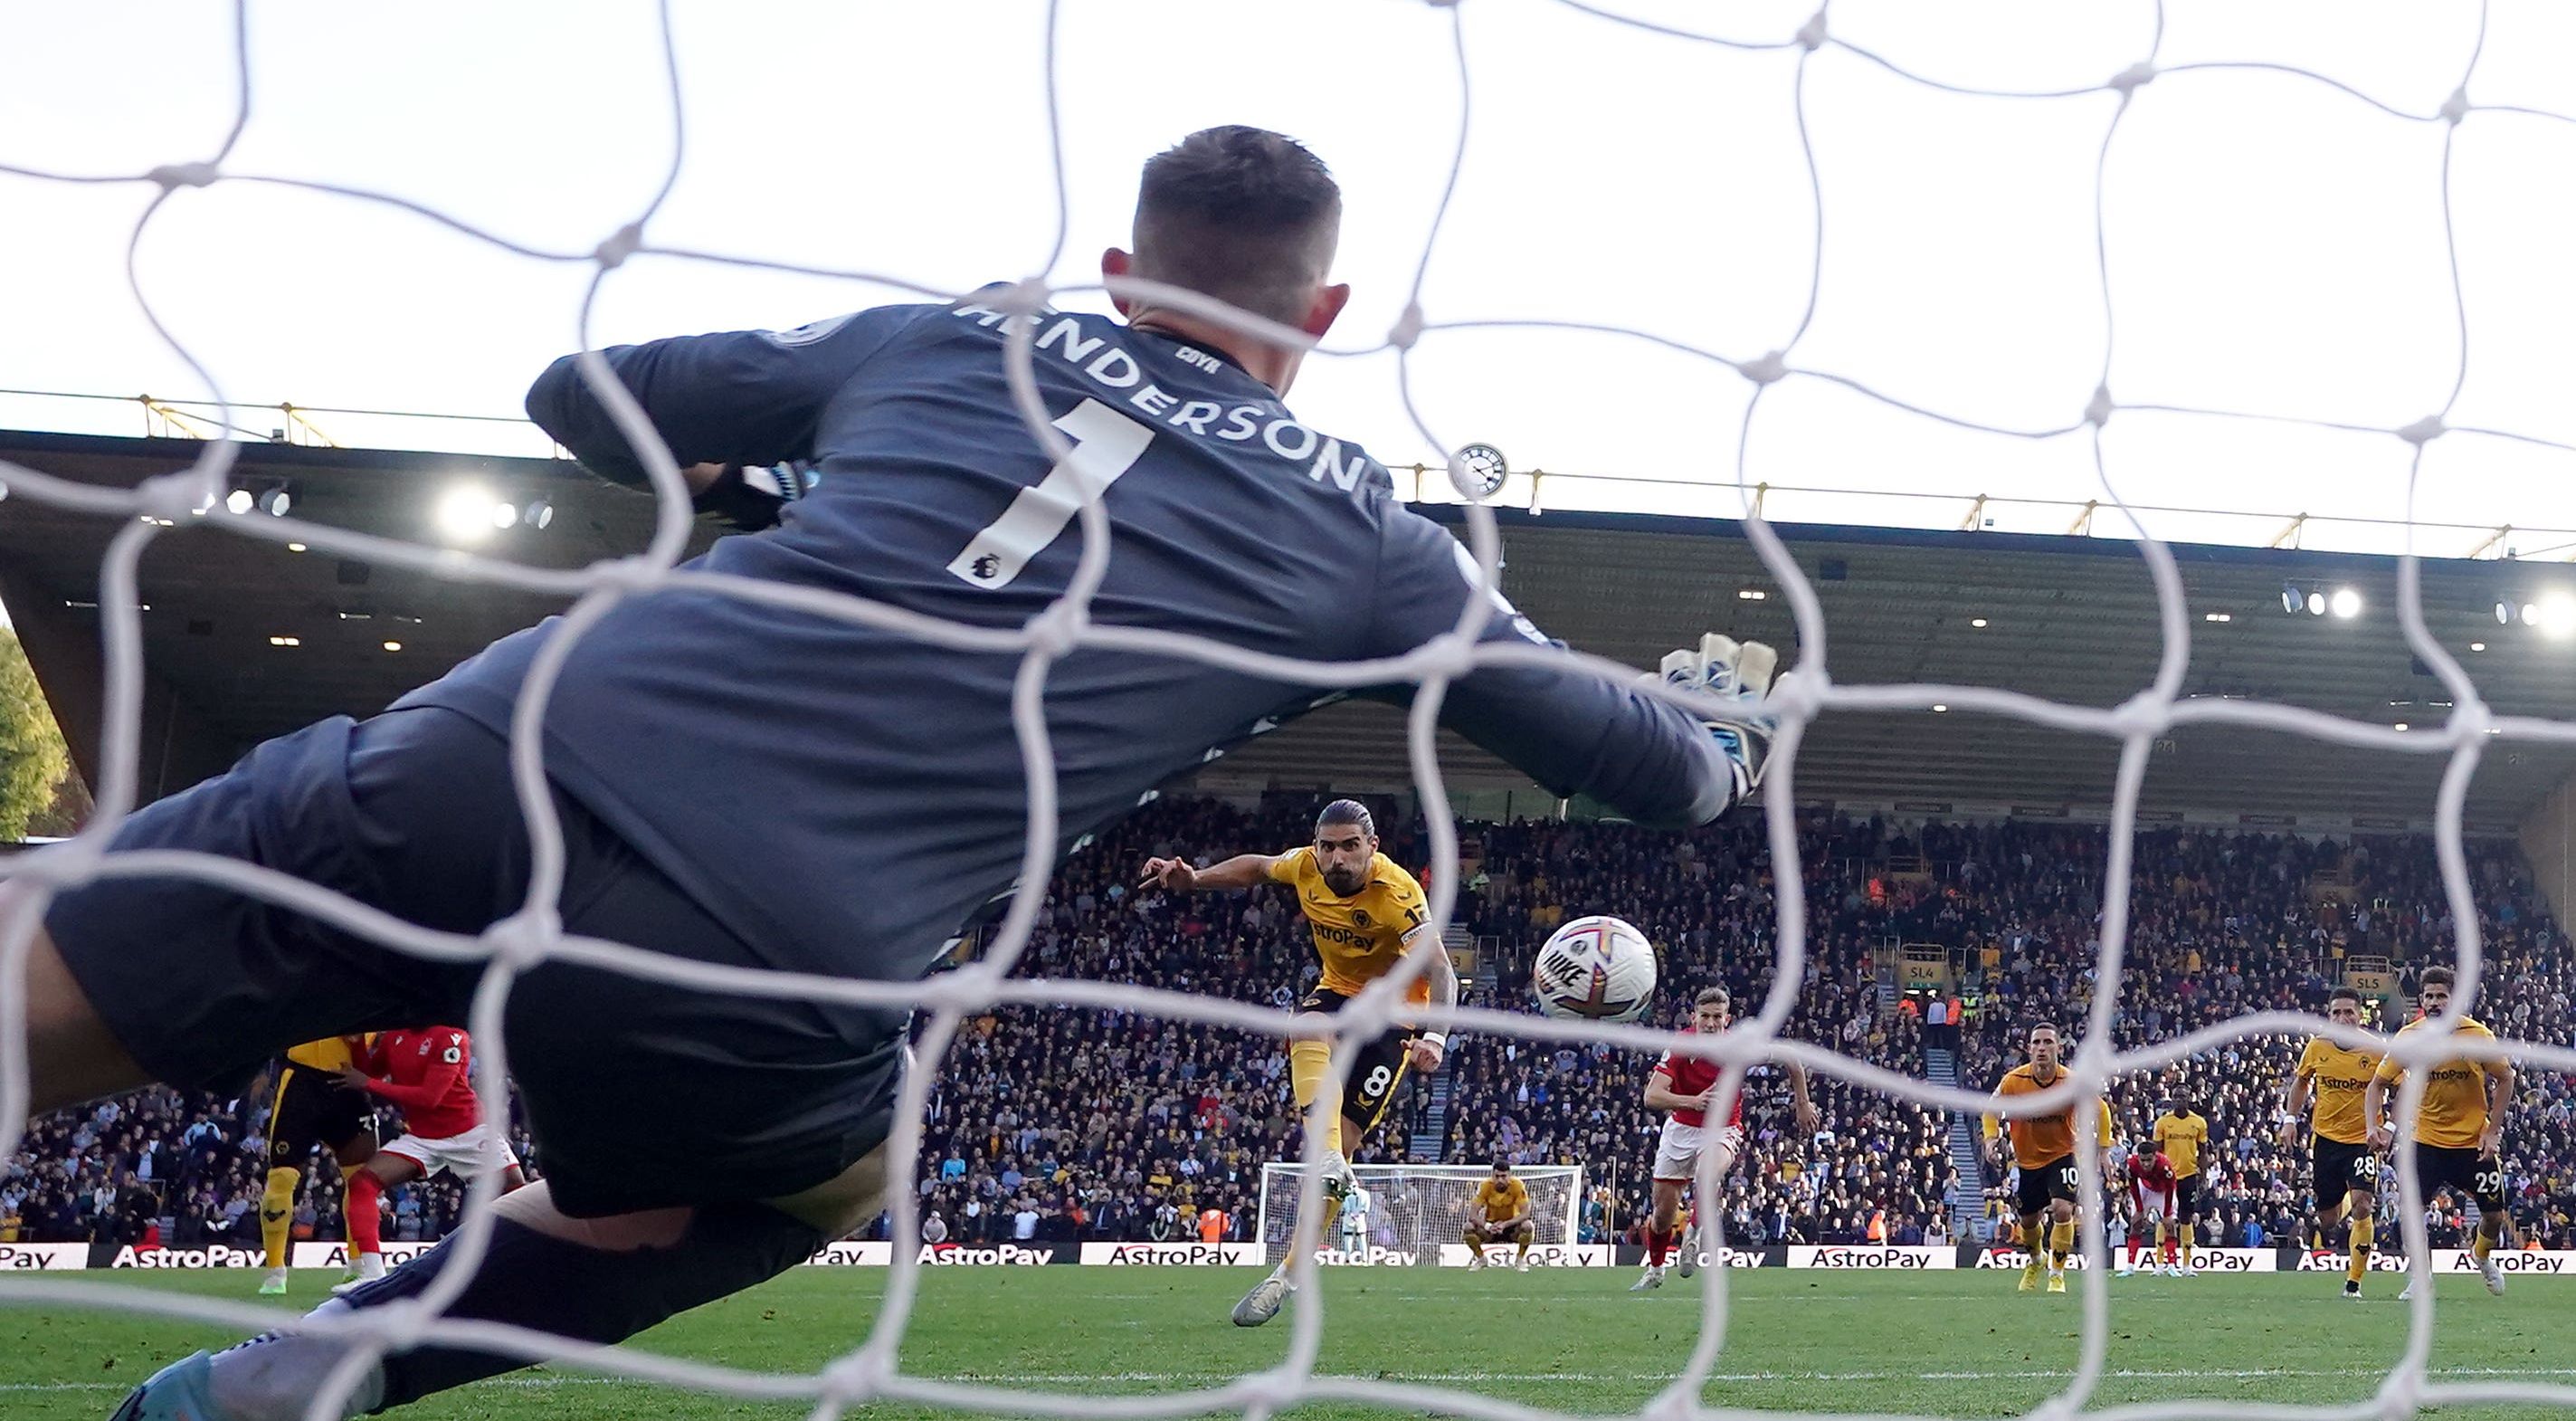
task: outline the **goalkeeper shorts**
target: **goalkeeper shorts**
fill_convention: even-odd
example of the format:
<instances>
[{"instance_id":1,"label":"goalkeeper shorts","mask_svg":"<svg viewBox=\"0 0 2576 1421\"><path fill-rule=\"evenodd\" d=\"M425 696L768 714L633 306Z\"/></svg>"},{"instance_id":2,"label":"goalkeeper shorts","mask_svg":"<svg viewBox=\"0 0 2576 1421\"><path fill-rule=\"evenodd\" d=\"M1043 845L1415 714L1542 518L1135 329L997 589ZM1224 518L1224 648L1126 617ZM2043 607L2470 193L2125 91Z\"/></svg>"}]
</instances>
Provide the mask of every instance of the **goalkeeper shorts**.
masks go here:
<instances>
[{"instance_id":1,"label":"goalkeeper shorts","mask_svg":"<svg viewBox=\"0 0 2576 1421\"><path fill-rule=\"evenodd\" d=\"M554 961L513 982L504 1013L508 1068L536 1142L533 1163L566 1213L593 1217L645 1208L777 1197L829 1180L885 1141L900 1080L905 1014L727 994ZM427 707L395 710L361 723L338 716L260 745L229 771L142 809L116 831L111 850L192 849L277 869L421 926L471 935L519 909L528 890L530 849L499 737L458 712ZM412 957L303 913L194 879L117 876L63 890L51 904L45 925L90 1003L127 1051L161 1081L235 1095L276 1052L319 1037L424 1024L470 1025L470 1004L484 964ZM763 960L574 800L556 792L568 857L560 908L564 930L693 961L756 968Z\"/></svg>"}]
</instances>

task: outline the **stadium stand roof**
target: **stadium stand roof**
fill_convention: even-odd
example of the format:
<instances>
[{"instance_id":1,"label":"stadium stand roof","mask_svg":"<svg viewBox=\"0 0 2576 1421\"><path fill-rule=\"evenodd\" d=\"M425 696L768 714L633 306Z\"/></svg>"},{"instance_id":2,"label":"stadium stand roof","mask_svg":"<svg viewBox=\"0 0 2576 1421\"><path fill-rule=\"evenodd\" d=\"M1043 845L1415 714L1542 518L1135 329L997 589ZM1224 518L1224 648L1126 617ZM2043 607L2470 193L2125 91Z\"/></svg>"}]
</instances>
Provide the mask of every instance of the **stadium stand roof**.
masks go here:
<instances>
[{"instance_id":1,"label":"stadium stand roof","mask_svg":"<svg viewBox=\"0 0 2576 1421\"><path fill-rule=\"evenodd\" d=\"M264 737L331 713L366 714L495 638L562 605L547 595L308 553L207 529L156 538L141 565L148 689L142 781L146 797L184 787ZM2081 705L2113 707L2150 684L2161 644L2149 573L2132 545L2098 538L1780 526L1826 611L1831 670L1839 683L1933 681L2004 687ZM2447 713L2445 689L2404 647L2395 620L2396 563L2366 556L2177 545L2190 604L2188 693L2270 699L2382 724L2436 725ZM1505 587L1526 614L1575 645L1644 667L1708 629L1791 645L1789 606L1734 522L1623 515L1507 513ZM242 448L236 483L290 482L296 518L395 537L430 541L434 502L466 479L513 503L550 501L552 525L497 532L482 550L558 569L641 550L649 534L650 502L560 461L251 443ZM1800 800L2095 817L2110 797L2117 742L1958 712L1828 715L1798 756ZM2270 732L2196 727L2160 740L2144 792L2149 809L2292 817L2313 825L2401 828L2429 823L2443 757L2353 750ZM117 522L13 497L0 504L0 589L85 772L94 774L99 706L98 571ZM2424 564L2427 619L2499 712L2576 718L2576 644L2494 621L2493 606L2576 584L2576 569L2522 562L2443 560ZM1408 787L1401 715L1382 706L1337 705L1238 751L1201 773L1210 788L1334 786L1364 792ZM192 441L0 432L0 456L64 477L119 486L187 466L202 448ZM2469 792L2471 826L2505 832L2576 768L2576 750L2499 743ZM1531 790L1527 780L1460 741L1445 740L1443 762L1452 791ZM2283 586L2358 591L2364 610L2353 620L2282 611Z\"/></svg>"}]
</instances>

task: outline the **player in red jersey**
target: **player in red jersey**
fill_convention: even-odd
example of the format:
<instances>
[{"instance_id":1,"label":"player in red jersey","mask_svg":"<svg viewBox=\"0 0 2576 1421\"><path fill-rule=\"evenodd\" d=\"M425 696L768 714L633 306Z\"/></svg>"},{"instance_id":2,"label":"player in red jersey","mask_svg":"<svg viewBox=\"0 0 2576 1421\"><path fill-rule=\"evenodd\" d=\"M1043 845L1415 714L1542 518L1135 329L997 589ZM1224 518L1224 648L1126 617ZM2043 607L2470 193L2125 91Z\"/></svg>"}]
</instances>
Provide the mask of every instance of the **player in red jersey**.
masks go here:
<instances>
[{"instance_id":1,"label":"player in red jersey","mask_svg":"<svg viewBox=\"0 0 2576 1421\"><path fill-rule=\"evenodd\" d=\"M1724 1179L1742 1150L1743 1091L1739 1090L1726 1125L1712 1130L1707 1126L1707 1111L1715 1102L1721 1067L1707 1058L1667 1052L1650 1073L1644 1092L1647 1109L1667 1112L1652 1172L1652 1212L1647 1235L1648 1258L1643 1274L1630 1291L1654 1289L1663 1281L1665 1254L1674 1245L1682 1246L1681 1273L1687 1278L1694 1271L1700 1247L1694 1231L1686 1237L1681 1225L1684 1190L1694 1178L1698 1157L1704 1147L1719 1152L1714 1176ZM1726 1030L1731 1020L1731 998L1724 986L1703 988L1694 1000L1691 1026L1683 1033L1716 1035ZM1813 1133L1818 1122L1802 1067L1785 1062L1801 1133Z\"/></svg>"},{"instance_id":2,"label":"player in red jersey","mask_svg":"<svg viewBox=\"0 0 2576 1421\"><path fill-rule=\"evenodd\" d=\"M382 1277L385 1271L381 1250L380 1203L383 1192L444 1169L469 1182L494 1169L502 1173L504 1193L524 1185L524 1175L502 1132L487 1123L471 1082L472 1046L469 1034L457 1027L425 1026L386 1031L340 1075L349 1086L402 1109L406 1133L385 1146L348 1180L348 1222L353 1286Z\"/></svg>"},{"instance_id":3,"label":"player in red jersey","mask_svg":"<svg viewBox=\"0 0 2576 1421\"><path fill-rule=\"evenodd\" d=\"M2170 1157L2151 1147L2129 1151L2123 1170L2127 1180L2131 1220L2127 1235L2126 1257L2118 1271L2120 1277L2134 1274L2137 1257L2150 1220L2165 1218L2172 1213L2176 1175Z\"/></svg>"}]
</instances>

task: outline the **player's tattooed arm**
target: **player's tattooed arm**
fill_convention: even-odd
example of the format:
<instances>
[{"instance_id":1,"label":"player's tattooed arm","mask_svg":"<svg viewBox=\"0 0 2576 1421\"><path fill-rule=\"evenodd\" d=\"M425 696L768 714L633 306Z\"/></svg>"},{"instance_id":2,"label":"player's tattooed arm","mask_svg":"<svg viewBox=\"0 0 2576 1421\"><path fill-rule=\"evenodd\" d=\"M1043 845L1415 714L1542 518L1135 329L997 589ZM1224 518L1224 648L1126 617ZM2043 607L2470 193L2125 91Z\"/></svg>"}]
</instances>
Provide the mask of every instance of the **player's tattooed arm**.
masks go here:
<instances>
[{"instance_id":1,"label":"player's tattooed arm","mask_svg":"<svg viewBox=\"0 0 2576 1421\"><path fill-rule=\"evenodd\" d=\"M1243 853L1201 870L1182 858L1149 857L1143 867L1138 887L1158 887L1168 892L1180 893L1245 888L1264 882L1283 856Z\"/></svg>"},{"instance_id":2,"label":"player's tattooed arm","mask_svg":"<svg viewBox=\"0 0 2576 1421\"><path fill-rule=\"evenodd\" d=\"M1819 1126L1819 1116L1811 1096L1807 1074L1802 1065L1793 1061L1782 1062L1790 1084L1795 1114L1802 1132L1812 1135Z\"/></svg>"},{"instance_id":3,"label":"player's tattooed arm","mask_svg":"<svg viewBox=\"0 0 2576 1421\"><path fill-rule=\"evenodd\" d=\"M1407 953L1427 953L1427 962L1420 979L1428 985L1430 1005L1443 1008L1454 1007L1458 1001L1459 984L1454 964L1445 944L1424 925L1407 935ZM1435 1029L1415 1037L1408 1047L1413 1068L1426 1074L1438 1071L1444 1058L1448 1036L1446 1031Z\"/></svg>"},{"instance_id":4,"label":"player's tattooed arm","mask_svg":"<svg viewBox=\"0 0 2576 1421\"><path fill-rule=\"evenodd\" d=\"M2479 1136L2478 1143L2479 1156L2483 1159L2498 1159L2506 1114L2512 1102L2515 1082L2515 1073L2510 1061L2497 1061L2487 1068L2484 1083L2487 1101L2487 1121Z\"/></svg>"},{"instance_id":5,"label":"player's tattooed arm","mask_svg":"<svg viewBox=\"0 0 2576 1421\"><path fill-rule=\"evenodd\" d=\"M2366 1087L2364 1099L2364 1113L2367 1139L2374 1145L2383 1148L2391 1147L2394 1143L2393 1125L2386 1118L2389 1076L2382 1073L2374 1075Z\"/></svg>"}]
</instances>

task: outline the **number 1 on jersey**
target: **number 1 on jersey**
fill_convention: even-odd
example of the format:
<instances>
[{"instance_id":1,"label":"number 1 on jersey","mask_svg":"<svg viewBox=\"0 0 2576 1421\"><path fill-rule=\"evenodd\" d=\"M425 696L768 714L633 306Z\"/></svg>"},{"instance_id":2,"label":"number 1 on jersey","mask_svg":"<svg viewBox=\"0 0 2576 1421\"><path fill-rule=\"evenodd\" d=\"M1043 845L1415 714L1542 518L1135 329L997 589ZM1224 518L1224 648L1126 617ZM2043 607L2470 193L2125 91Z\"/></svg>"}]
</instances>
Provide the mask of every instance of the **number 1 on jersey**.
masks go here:
<instances>
[{"instance_id":1,"label":"number 1 on jersey","mask_svg":"<svg viewBox=\"0 0 2576 1421\"><path fill-rule=\"evenodd\" d=\"M1067 458L1053 466L1039 483L1022 489L1000 517L980 531L946 568L973 586L996 590L1012 582L1032 559L1061 536L1086 497L1099 497L1141 457L1153 437L1150 428L1088 397L1053 423L1073 444Z\"/></svg>"}]
</instances>

